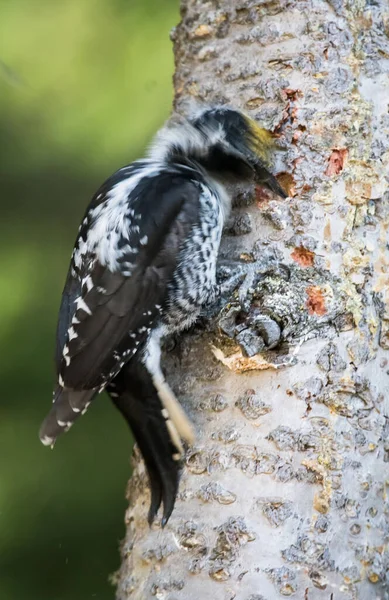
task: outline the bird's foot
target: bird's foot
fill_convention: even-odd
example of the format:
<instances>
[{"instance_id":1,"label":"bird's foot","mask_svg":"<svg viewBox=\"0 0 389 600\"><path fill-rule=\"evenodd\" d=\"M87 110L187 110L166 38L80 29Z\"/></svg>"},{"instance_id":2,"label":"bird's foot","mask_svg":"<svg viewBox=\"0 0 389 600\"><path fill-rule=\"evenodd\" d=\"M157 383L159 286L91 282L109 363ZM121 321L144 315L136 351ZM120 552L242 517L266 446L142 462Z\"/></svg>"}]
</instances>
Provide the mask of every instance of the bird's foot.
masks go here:
<instances>
[{"instance_id":1,"label":"bird's foot","mask_svg":"<svg viewBox=\"0 0 389 600\"><path fill-rule=\"evenodd\" d=\"M241 309L246 312L250 309L251 300L259 281L263 279L268 275L278 275L289 278L290 273L288 267L278 261L268 259L264 261L259 260L251 263L241 263L233 262L220 265L218 272L218 276L225 279L219 286L218 293L219 298L227 300L234 290L239 286L238 296Z\"/></svg>"},{"instance_id":2,"label":"bird's foot","mask_svg":"<svg viewBox=\"0 0 389 600\"><path fill-rule=\"evenodd\" d=\"M290 272L287 266L272 258L249 263L242 263L234 262L224 263L218 267L218 278L219 284L216 288L214 294L202 311L202 316L209 320L219 315L218 324L219 329L229 337L237 342L245 355L250 357L262 351L274 349L280 342L282 338L282 332L280 324L270 315L262 313L260 307L252 304L253 297L257 289L259 282L269 276L277 276L286 279L290 279ZM231 298L232 294L239 287L238 294L239 306L235 298Z\"/></svg>"}]
</instances>

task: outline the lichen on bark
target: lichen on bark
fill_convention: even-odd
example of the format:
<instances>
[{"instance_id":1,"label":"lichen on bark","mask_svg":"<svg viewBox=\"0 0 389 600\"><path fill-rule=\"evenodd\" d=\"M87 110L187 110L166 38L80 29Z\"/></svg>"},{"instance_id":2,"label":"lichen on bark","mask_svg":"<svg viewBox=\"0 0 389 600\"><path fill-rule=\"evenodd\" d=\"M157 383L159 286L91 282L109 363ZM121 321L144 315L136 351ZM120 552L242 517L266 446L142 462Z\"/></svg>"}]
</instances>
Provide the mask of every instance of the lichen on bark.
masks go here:
<instances>
[{"instance_id":1,"label":"lichen on bark","mask_svg":"<svg viewBox=\"0 0 389 600\"><path fill-rule=\"evenodd\" d=\"M175 108L184 111L190 98L210 103L228 103L240 108L278 134L285 149L275 167L291 196L286 202L257 190L237 190L233 217L226 228L221 256L249 260L270 254L289 267L289 274L268 275L257 285L248 314L241 312L236 295L210 325L201 325L182 337L163 359L168 378L196 426L196 446L188 450L176 508L165 530L147 525L148 481L138 453L129 489L130 505L126 514L127 535L122 545L122 565L117 577L119 600L161 599L168 600L277 600L289 595L303 600L389 600L389 507L387 497L389 481L389 352L389 197L388 186L389 160L389 7L386 0L182 0L181 22L172 33L176 57ZM278 346L269 350L258 315L264 315L278 325L282 337Z\"/></svg>"}]
</instances>

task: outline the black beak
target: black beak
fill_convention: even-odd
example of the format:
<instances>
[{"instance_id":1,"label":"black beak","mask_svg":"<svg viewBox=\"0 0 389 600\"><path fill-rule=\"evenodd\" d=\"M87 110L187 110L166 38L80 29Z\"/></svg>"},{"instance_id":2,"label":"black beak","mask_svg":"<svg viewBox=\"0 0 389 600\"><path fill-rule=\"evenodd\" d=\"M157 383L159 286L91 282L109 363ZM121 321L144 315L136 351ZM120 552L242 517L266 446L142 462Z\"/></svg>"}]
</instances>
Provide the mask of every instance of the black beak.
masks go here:
<instances>
[{"instance_id":1,"label":"black beak","mask_svg":"<svg viewBox=\"0 0 389 600\"><path fill-rule=\"evenodd\" d=\"M288 197L287 193L284 190L280 185L275 177L262 162L257 160L254 165L255 178L254 176L255 182L261 185L275 193L278 196L284 199Z\"/></svg>"}]
</instances>

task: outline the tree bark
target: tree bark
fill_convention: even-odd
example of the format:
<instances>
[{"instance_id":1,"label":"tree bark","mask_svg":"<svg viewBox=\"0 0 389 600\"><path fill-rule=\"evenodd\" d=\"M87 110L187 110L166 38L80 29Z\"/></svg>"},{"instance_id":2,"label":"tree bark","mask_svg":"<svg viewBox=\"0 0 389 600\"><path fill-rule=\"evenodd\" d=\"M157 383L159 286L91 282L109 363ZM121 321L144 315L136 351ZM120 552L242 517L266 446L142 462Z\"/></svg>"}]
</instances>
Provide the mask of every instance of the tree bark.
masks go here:
<instances>
[{"instance_id":1,"label":"tree bark","mask_svg":"<svg viewBox=\"0 0 389 600\"><path fill-rule=\"evenodd\" d=\"M268 275L257 287L248 313L241 311L235 296L213 323L184 335L163 361L167 377L196 426L197 446L188 450L176 507L166 529L147 527L148 481L138 454L128 490L127 532L122 547L122 565L118 575L117 597L121 600L163 599L168 600L276 600L293 595L300 600L389 600L389 508L387 496L389 481L389 350L389 195L387 189L389 166L389 6L387 0L182 0L182 21L173 33L176 61L175 86L177 110L184 109L188 98L233 105L244 110L270 130L277 132L285 148L278 171L291 196L285 202L257 190L240 190L223 242L222 256L247 259L273 256L289 266L289 272ZM282 343L274 350L266 350L267 336L257 317L264 314L282 333Z\"/></svg>"}]
</instances>

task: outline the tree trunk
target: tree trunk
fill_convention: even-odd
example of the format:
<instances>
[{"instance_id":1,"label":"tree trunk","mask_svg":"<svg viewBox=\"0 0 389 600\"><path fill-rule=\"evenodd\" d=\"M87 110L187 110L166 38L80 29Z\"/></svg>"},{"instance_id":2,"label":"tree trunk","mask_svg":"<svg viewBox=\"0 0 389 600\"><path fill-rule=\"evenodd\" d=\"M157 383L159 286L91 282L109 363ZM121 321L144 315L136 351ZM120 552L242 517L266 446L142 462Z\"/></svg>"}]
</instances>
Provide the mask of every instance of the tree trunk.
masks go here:
<instances>
[{"instance_id":1,"label":"tree trunk","mask_svg":"<svg viewBox=\"0 0 389 600\"><path fill-rule=\"evenodd\" d=\"M223 243L222 256L247 259L274 256L289 266L289 271L270 274L257 286L249 312L242 312L234 296L212 325L184 335L163 361L167 377L198 430L196 447L189 448L176 507L166 529L147 527L148 481L138 455L129 488L129 501L117 595L120 600L162 599L167 600L276 600L293 595L300 600L389 599L389 507L387 497L389 481L388 361L389 337L389 195L387 189L389 166L389 6L387 0L182 0L182 21L174 32L176 109L182 110L188 97L240 107L279 136L286 149L277 170L291 197L285 201L267 196L262 190L240 191ZM274 329L282 329L282 343L274 350L265 350L269 331L256 316L265 314Z\"/></svg>"}]
</instances>

